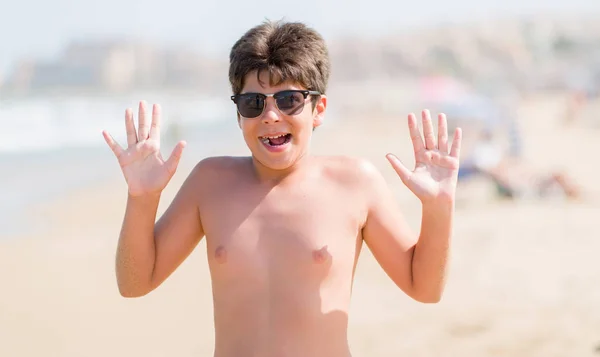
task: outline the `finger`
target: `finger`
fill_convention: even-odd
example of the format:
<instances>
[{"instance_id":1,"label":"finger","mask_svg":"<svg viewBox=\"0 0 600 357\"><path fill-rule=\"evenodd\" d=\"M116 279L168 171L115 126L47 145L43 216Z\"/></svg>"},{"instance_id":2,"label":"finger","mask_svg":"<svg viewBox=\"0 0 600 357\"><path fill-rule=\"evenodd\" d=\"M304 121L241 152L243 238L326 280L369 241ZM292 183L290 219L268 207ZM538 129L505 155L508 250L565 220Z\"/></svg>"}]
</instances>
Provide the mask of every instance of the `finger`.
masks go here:
<instances>
[{"instance_id":1,"label":"finger","mask_svg":"<svg viewBox=\"0 0 600 357\"><path fill-rule=\"evenodd\" d=\"M462 137L462 132L461 128L456 128L454 134L450 156L451 156L458 159L460 157L460 153Z\"/></svg>"},{"instance_id":2,"label":"finger","mask_svg":"<svg viewBox=\"0 0 600 357\"><path fill-rule=\"evenodd\" d=\"M118 159L124 150L121 147L112 137L107 131L103 131L102 133L105 140L110 148L113 152Z\"/></svg>"},{"instance_id":3,"label":"finger","mask_svg":"<svg viewBox=\"0 0 600 357\"><path fill-rule=\"evenodd\" d=\"M183 150L186 146L186 142L184 141L180 141L175 147L173 151L168 159L165 164L167 165L167 170L168 168L169 173L174 174L176 170L182 155Z\"/></svg>"},{"instance_id":4,"label":"finger","mask_svg":"<svg viewBox=\"0 0 600 357\"><path fill-rule=\"evenodd\" d=\"M446 168L453 170L458 170L459 168L459 162L454 158L450 156L444 156L439 158L439 165Z\"/></svg>"},{"instance_id":5,"label":"finger","mask_svg":"<svg viewBox=\"0 0 600 357\"><path fill-rule=\"evenodd\" d=\"M158 140L160 137L160 125L161 113L161 109L160 105L156 104L153 106L152 117L152 121L150 129L149 136L150 138Z\"/></svg>"},{"instance_id":6,"label":"finger","mask_svg":"<svg viewBox=\"0 0 600 357\"><path fill-rule=\"evenodd\" d=\"M411 171L404 166L401 162L395 155L391 154L387 154L386 157L402 181L402 182L406 184L408 182L411 175Z\"/></svg>"},{"instance_id":7,"label":"finger","mask_svg":"<svg viewBox=\"0 0 600 357\"><path fill-rule=\"evenodd\" d=\"M441 153L446 154L448 154L448 139L447 124L447 120L445 114L439 114L438 119L438 149Z\"/></svg>"},{"instance_id":8,"label":"finger","mask_svg":"<svg viewBox=\"0 0 600 357\"><path fill-rule=\"evenodd\" d=\"M426 149L431 150L435 149L436 145L433 126L431 119L430 114L428 110L424 110L422 113L423 131L425 141L425 145Z\"/></svg>"},{"instance_id":9,"label":"finger","mask_svg":"<svg viewBox=\"0 0 600 357\"><path fill-rule=\"evenodd\" d=\"M140 101L139 105L138 122L138 141L143 141L147 139L148 138L149 126L147 122L147 115L146 111L147 107L147 103L144 101Z\"/></svg>"},{"instance_id":10,"label":"finger","mask_svg":"<svg viewBox=\"0 0 600 357\"><path fill-rule=\"evenodd\" d=\"M133 114L132 109L128 108L125 113L125 120L127 137L127 141L128 147L134 146L137 143L138 139L133 118Z\"/></svg>"},{"instance_id":11,"label":"finger","mask_svg":"<svg viewBox=\"0 0 600 357\"><path fill-rule=\"evenodd\" d=\"M408 117L408 123L409 131L415 154L415 158L418 156L425 151L425 148L421 134L418 127L415 115L411 113Z\"/></svg>"}]
</instances>

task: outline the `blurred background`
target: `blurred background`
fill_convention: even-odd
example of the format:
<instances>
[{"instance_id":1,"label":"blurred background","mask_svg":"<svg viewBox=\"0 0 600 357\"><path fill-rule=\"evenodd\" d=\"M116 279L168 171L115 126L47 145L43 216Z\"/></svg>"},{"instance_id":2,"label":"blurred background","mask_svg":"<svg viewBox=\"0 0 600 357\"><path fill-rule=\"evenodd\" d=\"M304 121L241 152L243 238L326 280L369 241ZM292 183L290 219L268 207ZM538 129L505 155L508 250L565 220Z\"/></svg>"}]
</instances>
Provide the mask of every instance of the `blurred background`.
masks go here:
<instances>
[{"instance_id":1,"label":"blurred background","mask_svg":"<svg viewBox=\"0 0 600 357\"><path fill-rule=\"evenodd\" d=\"M414 230L420 227L420 207L384 159L387 152L394 152L409 166L414 162L406 126L406 114L426 109L447 114L450 126L464 129L451 277L443 301L436 305L420 305L400 293L365 249L359 262L350 317L350 343L355 356L520 356L567 357L600 356L600 227L600 198L596 175L600 175L600 3L596 0L518 0L492 1L456 0L451 2L371 0L278 2L152 0L0 1L0 278L3 295L0 301L0 356L212 356L212 303L204 242L160 288L142 299L127 300L119 297L114 276L114 253L125 205L126 187L118 165L100 132L106 128L121 144L125 143L124 111L142 100L163 105L162 149L167 156L179 139L188 141L180 167L162 198L162 212L195 163L209 155L248 155L237 123L227 78L229 48L245 31L267 19L305 22L320 32L328 43L332 63L327 120L314 134L314 153L362 156L371 160L382 170Z\"/></svg>"}]
</instances>

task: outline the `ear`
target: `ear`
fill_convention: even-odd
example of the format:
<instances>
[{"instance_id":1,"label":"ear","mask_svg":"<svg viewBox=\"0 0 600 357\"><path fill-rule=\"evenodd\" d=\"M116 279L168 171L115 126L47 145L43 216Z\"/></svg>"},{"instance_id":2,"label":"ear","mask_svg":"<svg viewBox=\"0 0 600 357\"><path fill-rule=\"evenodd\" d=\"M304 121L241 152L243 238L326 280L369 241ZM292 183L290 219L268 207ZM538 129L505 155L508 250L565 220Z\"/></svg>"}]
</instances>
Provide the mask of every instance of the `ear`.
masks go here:
<instances>
[{"instance_id":1,"label":"ear","mask_svg":"<svg viewBox=\"0 0 600 357\"><path fill-rule=\"evenodd\" d=\"M237 113L237 120L238 126L241 130L241 118L239 113Z\"/></svg>"},{"instance_id":2,"label":"ear","mask_svg":"<svg viewBox=\"0 0 600 357\"><path fill-rule=\"evenodd\" d=\"M325 95L321 95L318 100L314 110L313 117L313 128L315 128L321 125L324 119L325 114L327 105L327 98Z\"/></svg>"}]
</instances>

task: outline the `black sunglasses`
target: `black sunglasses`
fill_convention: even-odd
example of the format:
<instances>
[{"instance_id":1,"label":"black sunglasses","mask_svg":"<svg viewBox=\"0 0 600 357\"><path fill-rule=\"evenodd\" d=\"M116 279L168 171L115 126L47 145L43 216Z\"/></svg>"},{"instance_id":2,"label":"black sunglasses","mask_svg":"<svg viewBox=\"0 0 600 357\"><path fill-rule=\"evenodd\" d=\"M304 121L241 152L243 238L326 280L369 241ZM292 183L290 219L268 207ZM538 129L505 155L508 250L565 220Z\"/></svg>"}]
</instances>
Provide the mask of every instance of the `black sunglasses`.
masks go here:
<instances>
[{"instance_id":1,"label":"black sunglasses","mask_svg":"<svg viewBox=\"0 0 600 357\"><path fill-rule=\"evenodd\" d=\"M296 115L301 113L304 107L306 99L309 95L321 95L321 93L317 91L303 90L285 90L273 94L251 93L245 93L231 96L231 100L237 105L237 110L240 115L247 118L254 118L259 116L264 112L266 98L271 96L275 99L276 105L280 112L286 115Z\"/></svg>"}]
</instances>

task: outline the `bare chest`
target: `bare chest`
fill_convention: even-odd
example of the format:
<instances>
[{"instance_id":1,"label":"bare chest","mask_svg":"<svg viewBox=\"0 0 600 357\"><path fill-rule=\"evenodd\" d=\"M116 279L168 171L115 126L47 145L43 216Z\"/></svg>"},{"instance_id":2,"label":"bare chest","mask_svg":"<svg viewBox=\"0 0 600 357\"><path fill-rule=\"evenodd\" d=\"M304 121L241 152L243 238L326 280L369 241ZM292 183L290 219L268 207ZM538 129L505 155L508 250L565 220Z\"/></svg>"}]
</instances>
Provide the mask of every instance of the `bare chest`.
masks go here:
<instances>
[{"instance_id":1,"label":"bare chest","mask_svg":"<svg viewBox=\"0 0 600 357\"><path fill-rule=\"evenodd\" d=\"M343 197L334 192L315 191L294 194L268 195L257 197L250 195L239 195L237 200L224 200L217 203L203 221L206 237L209 263L213 274L218 274L222 278L237 280L236 277L245 277L245 281L252 280L262 282L294 277L300 280L312 277L319 280L332 271L351 272L354 266L357 251L360 246L361 238L360 231L362 214L359 205L348 197Z\"/></svg>"}]
</instances>

